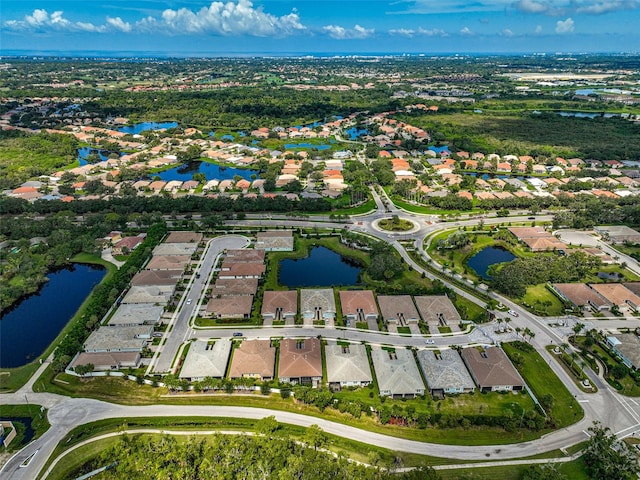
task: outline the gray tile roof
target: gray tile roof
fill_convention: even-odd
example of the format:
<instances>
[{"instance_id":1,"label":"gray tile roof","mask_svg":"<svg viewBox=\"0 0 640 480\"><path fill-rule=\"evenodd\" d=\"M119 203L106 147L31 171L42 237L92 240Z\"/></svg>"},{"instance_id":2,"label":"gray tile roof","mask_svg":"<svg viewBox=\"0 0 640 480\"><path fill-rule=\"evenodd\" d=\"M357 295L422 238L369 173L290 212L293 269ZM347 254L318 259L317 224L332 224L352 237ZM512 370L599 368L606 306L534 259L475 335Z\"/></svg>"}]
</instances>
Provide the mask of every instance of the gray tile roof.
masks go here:
<instances>
[{"instance_id":1,"label":"gray tile roof","mask_svg":"<svg viewBox=\"0 0 640 480\"><path fill-rule=\"evenodd\" d=\"M430 390L442 390L446 391L452 389L471 390L475 390L475 385L471 376L467 370L462 359L456 350L449 349L440 351L437 355L431 350L420 350L417 354L418 361L426 379L427 385Z\"/></svg>"},{"instance_id":2,"label":"gray tile roof","mask_svg":"<svg viewBox=\"0 0 640 480\"><path fill-rule=\"evenodd\" d=\"M220 378L225 376L227 364L231 350L231 342L227 339L219 339L211 346L208 341L203 341L199 340L192 342L179 375L180 378L202 378L208 376Z\"/></svg>"},{"instance_id":3,"label":"gray tile roof","mask_svg":"<svg viewBox=\"0 0 640 480\"><path fill-rule=\"evenodd\" d=\"M329 383L371 383L372 377L365 346L361 344L352 344L348 346L343 346L336 344L329 344L325 346L325 357L327 372L327 378Z\"/></svg>"},{"instance_id":4,"label":"gray tile roof","mask_svg":"<svg viewBox=\"0 0 640 480\"><path fill-rule=\"evenodd\" d=\"M381 395L420 395L424 393L425 388L413 355L412 351L404 348L395 348L395 354L376 346L371 346L371 353L379 389Z\"/></svg>"}]
</instances>

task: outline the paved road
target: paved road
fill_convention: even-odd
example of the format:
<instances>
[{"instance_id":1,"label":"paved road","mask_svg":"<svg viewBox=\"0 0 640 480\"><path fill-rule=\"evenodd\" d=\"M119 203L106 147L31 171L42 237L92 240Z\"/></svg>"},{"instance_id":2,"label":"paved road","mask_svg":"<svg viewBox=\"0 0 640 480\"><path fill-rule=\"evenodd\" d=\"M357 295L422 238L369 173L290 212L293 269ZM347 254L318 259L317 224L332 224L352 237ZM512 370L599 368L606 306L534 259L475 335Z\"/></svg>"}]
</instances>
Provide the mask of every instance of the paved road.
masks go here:
<instances>
[{"instance_id":1,"label":"paved road","mask_svg":"<svg viewBox=\"0 0 640 480\"><path fill-rule=\"evenodd\" d=\"M170 322L164 337L165 344L157 350L147 370L147 374L151 372L164 373L172 371L173 363L180 346L191 336L189 321L197 312L201 302L202 294L208 283L215 264L221 253L228 249L245 248L250 242L248 238L240 235L228 235L210 240L205 247L205 251L188 284L183 297L180 301L175 313Z\"/></svg>"},{"instance_id":2,"label":"paved road","mask_svg":"<svg viewBox=\"0 0 640 480\"><path fill-rule=\"evenodd\" d=\"M50 430L10 460L0 472L2 478L21 479L34 479L61 438L74 426L101 419L132 416L167 416L194 415L257 418L274 415L279 421L304 426L317 424L327 432L387 448L463 460L501 460L532 455L578 443L587 438L585 431L594 420L598 420L623 437L640 430L640 405L633 399L628 399L617 394L593 372L588 372L591 380L599 389L598 393L586 394L580 391L573 381L544 348L551 343L560 343L566 341L563 333L547 324L547 320L531 314L501 296L491 293L493 297L520 314L512 320L512 326L528 327L535 335L531 342L574 396L585 411L584 420L534 441L511 445L491 446L449 446L424 443L389 437L321 419L292 413L253 408L213 406L121 406L89 399L60 397L52 394L31 393L32 382L14 394L0 396L0 403L26 403L39 404L49 407ZM452 225L434 223L423 216L404 212L389 203L391 212L417 223L419 227L412 234L400 236L381 231L375 227L376 220L390 214L379 212L357 217L358 224L350 227L390 242L417 271L424 271L407 254L397 238L412 239L423 255L422 244L425 237L439 230L458 226L527 220L527 218L489 218L462 220ZM329 337L388 344L420 346L425 339L418 337L396 336L368 331L290 327L286 328L243 329L246 337L295 336L315 336L319 334ZM197 307L195 302L187 306L181 304L173 321L173 329L163 353L154 359L155 371L168 371L181 343L190 336L211 336L212 330L192 330L187 323ZM247 239L239 236L232 239L225 237L215 239L211 242L199 268L203 273L188 286L189 298L199 298L217 256L226 248L238 248L246 245ZM446 337L434 337L438 346L495 340L495 335L481 333L491 327L482 326L472 333ZM336 223L273 219L269 220L248 220L233 223L240 225L278 225L336 227ZM35 452L36 454L27 467L19 468L19 464ZM231 335L231 329L217 329L215 336ZM477 303L483 303L463 290L459 293ZM536 216L541 222L551 217ZM457 288L445 279L444 283L453 288ZM376 203L380 204L380 198L375 193Z\"/></svg>"}]
</instances>

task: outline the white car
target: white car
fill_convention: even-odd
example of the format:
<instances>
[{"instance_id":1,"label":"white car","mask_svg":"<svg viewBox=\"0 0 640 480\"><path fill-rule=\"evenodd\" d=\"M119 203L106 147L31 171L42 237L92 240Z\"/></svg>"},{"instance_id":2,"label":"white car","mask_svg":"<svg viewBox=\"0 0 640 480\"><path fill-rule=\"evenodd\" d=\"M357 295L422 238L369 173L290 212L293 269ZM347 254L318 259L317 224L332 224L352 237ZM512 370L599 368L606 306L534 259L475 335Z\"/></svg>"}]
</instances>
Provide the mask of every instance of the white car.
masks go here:
<instances>
[{"instance_id":1,"label":"white car","mask_svg":"<svg viewBox=\"0 0 640 480\"><path fill-rule=\"evenodd\" d=\"M186 305L190 305L192 301L192 299L188 299L186 303L188 304Z\"/></svg>"},{"instance_id":2,"label":"white car","mask_svg":"<svg viewBox=\"0 0 640 480\"><path fill-rule=\"evenodd\" d=\"M435 340L431 339L426 339L425 342L427 344L435 344Z\"/></svg>"},{"instance_id":3,"label":"white car","mask_svg":"<svg viewBox=\"0 0 640 480\"><path fill-rule=\"evenodd\" d=\"M518 313L512 310L510 310L509 309L508 314L514 317L518 317L519 315Z\"/></svg>"}]
</instances>

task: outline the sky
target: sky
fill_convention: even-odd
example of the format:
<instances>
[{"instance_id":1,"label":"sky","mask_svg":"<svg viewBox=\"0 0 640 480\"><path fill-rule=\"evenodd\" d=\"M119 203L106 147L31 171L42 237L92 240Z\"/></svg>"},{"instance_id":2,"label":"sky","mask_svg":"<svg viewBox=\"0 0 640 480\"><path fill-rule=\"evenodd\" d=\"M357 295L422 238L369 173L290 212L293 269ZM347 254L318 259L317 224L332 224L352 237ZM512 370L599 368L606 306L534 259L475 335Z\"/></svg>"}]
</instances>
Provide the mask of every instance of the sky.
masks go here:
<instances>
[{"instance_id":1,"label":"sky","mask_svg":"<svg viewBox=\"0 0 640 480\"><path fill-rule=\"evenodd\" d=\"M203 0L2 0L0 22L0 54L14 54L18 52L69 54L87 53L154 54L184 56L339 54L409 53L413 54L468 53L537 53L640 52L640 0L280 0L223 0L214 2Z\"/></svg>"}]
</instances>

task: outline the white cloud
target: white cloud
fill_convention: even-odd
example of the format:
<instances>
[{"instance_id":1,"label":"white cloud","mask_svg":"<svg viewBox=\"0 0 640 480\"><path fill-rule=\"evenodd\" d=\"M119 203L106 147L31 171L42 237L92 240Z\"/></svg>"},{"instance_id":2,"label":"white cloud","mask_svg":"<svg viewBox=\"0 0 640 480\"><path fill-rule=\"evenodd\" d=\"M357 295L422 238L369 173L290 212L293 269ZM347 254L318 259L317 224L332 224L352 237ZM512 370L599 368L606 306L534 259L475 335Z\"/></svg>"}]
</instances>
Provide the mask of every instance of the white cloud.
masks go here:
<instances>
[{"instance_id":1,"label":"white cloud","mask_svg":"<svg viewBox=\"0 0 640 480\"><path fill-rule=\"evenodd\" d=\"M389 34L393 35L397 35L404 36L411 38L415 35L416 31L411 29L407 29L401 28L403 29L393 29L389 30Z\"/></svg>"},{"instance_id":2,"label":"white cloud","mask_svg":"<svg viewBox=\"0 0 640 480\"><path fill-rule=\"evenodd\" d=\"M443 30L439 29L423 29L421 26L418 30L418 33L425 36L439 36L444 37L448 36L448 33Z\"/></svg>"},{"instance_id":3,"label":"white cloud","mask_svg":"<svg viewBox=\"0 0 640 480\"><path fill-rule=\"evenodd\" d=\"M548 3L535 0L520 0L512 4L516 9L528 13L547 13L550 7Z\"/></svg>"},{"instance_id":4,"label":"white cloud","mask_svg":"<svg viewBox=\"0 0 640 480\"><path fill-rule=\"evenodd\" d=\"M557 16L575 13L598 15L621 10L634 10L640 8L640 0L571 0L562 2L551 0L518 0L511 4L515 9L527 13Z\"/></svg>"},{"instance_id":5,"label":"white cloud","mask_svg":"<svg viewBox=\"0 0 640 480\"><path fill-rule=\"evenodd\" d=\"M563 34L570 33L574 31L574 22L571 17L570 17L563 21L557 21L556 25L555 32L559 34Z\"/></svg>"},{"instance_id":6,"label":"white cloud","mask_svg":"<svg viewBox=\"0 0 640 480\"><path fill-rule=\"evenodd\" d=\"M543 30L543 27L541 25L537 25L535 29L535 33L537 34L541 34Z\"/></svg>"},{"instance_id":7,"label":"white cloud","mask_svg":"<svg viewBox=\"0 0 640 480\"><path fill-rule=\"evenodd\" d=\"M474 35L473 31L466 26L465 27L461 29L459 33L462 35L466 36L470 36Z\"/></svg>"},{"instance_id":8,"label":"white cloud","mask_svg":"<svg viewBox=\"0 0 640 480\"><path fill-rule=\"evenodd\" d=\"M513 31L509 29L506 29L502 30L501 34L506 37L513 37L514 35Z\"/></svg>"},{"instance_id":9,"label":"white cloud","mask_svg":"<svg viewBox=\"0 0 640 480\"><path fill-rule=\"evenodd\" d=\"M375 33L375 29L367 29L361 26L356 24L352 29L347 29L343 27L334 25L327 25L322 28L329 36L335 39L363 39L367 38L371 36Z\"/></svg>"},{"instance_id":10,"label":"white cloud","mask_svg":"<svg viewBox=\"0 0 640 480\"><path fill-rule=\"evenodd\" d=\"M124 21L119 17L111 18L113 17L107 17L106 22L109 26L116 30L124 32L130 32L132 28L130 23Z\"/></svg>"},{"instance_id":11,"label":"white cloud","mask_svg":"<svg viewBox=\"0 0 640 480\"><path fill-rule=\"evenodd\" d=\"M20 20L9 20L4 22L3 26L11 30L25 31L44 31L48 30L63 31L70 31L101 32L105 31L105 27L86 22L73 22L63 17L63 11L55 11L50 14L45 9L35 9L31 15L26 15Z\"/></svg>"},{"instance_id":12,"label":"white cloud","mask_svg":"<svg viewBox=\"0 0 640 480\"><path fill-rule=\"evenodd\" d=\"M631 10L640 8L640 1L636 0L603 0L576 7L576 12L581 13L593 14L597 15L620 10Z\"/></svg>"},{"instance_id":13,"label":"white cloud","mask_svg":"<svg viewBox=\"0 0 640 480\"><path fill-rule=\"evenodd\" d=\"M295 10L289 14L280 17L264 12L262 7L255 8L250 0L237 0L239 1L214 2L208 7L204 7L197 11L193 11L187 8L181 8L177 10L167 9L162 12L160 20L154 17L148 17L136 23L137 28L144 31L162 31L175 34L208 34L231 35L272 36L284 36L306 28L300 22L299 16Z\"/></svg>"},{"instance_id":14,"label":"white cloud","mask_svg":"<svg viewBox=\"0 0 640 480\"><path fill-rule=\"evenodd\" d=\"M37 9L20 20L11 20L4 22L3 27L14 30L43 30L101 32L113 31L176 34L203 34L269 36L285 36L307 28L300 22L299 15L295 9L287 15L277 16L264 12L262 7L255 7L250 0L229 0L225 2L215 1L208 6L196 11L185 8L164 10L160 17L149 16L132 24L119 17L107 17L103 26L84 22L73 22L63 17L63 11L57 11L50 14L45 10Z\"/></svg>"}]
</instances>

